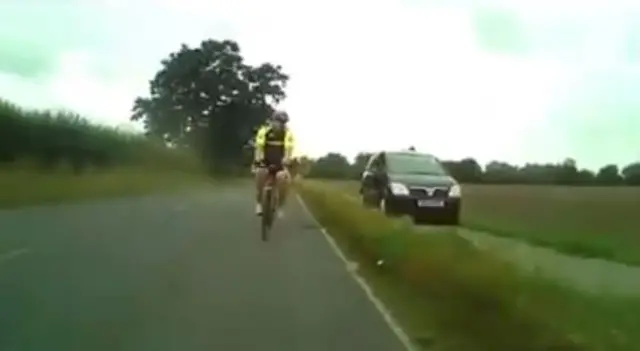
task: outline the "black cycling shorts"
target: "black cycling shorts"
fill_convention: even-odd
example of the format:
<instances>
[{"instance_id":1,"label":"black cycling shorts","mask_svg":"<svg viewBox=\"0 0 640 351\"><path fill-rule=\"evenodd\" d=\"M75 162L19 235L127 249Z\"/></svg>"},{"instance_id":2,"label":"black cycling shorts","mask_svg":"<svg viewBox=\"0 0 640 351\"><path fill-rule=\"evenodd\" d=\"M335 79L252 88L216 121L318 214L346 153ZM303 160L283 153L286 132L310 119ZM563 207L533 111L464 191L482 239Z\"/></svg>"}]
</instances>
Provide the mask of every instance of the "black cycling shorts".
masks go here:
<instances>
[{"instance_id":1,"label":"black cycling shorts","mask_svg":"<svg viewBox=\"0 0 640 351\"><path fill-rule=\"evenodd\" d=\"M270 175L274 175L279 172L283 170L284 170L284 166L282 162L283 161L277 162L275 162L267 160L263 160L260 164L259 167L268 169Z\"/></svg>"}]
</instances>

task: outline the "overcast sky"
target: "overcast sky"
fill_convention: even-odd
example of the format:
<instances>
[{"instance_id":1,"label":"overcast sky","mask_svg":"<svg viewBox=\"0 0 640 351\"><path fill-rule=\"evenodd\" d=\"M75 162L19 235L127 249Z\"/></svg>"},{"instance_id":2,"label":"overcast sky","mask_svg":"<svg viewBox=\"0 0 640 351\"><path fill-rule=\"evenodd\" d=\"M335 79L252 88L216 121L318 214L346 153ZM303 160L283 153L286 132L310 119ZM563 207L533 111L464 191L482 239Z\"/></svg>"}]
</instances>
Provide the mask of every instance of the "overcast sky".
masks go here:
<instances>
[{"instance_id":1,"label":"overcast sky","mask_svg":"<svg viewBox=\"0 0 640 351\"><path fill-rule=\"evenodd\" d=\"M29 107L71 108L100 123L118 125L127 122L133 98L147 92L147 83L159 67L159 61L184 42L195 45L205 38L237 40L246 59L251 63L266 61L282 64L291 77L285 106L290 113L301 153L317 156L333 150L352 156L359 151L414 146L444 159L473 156L482 162L498 159L518 163L529 161L557 161L569 156L577 158L579 166L594 168L609 162L623 164L640 159L640 2L629 0L511 0L368 0L295 1L291 0L1 0L0 5L0 96Z\"/></svg>"}]
</instances>

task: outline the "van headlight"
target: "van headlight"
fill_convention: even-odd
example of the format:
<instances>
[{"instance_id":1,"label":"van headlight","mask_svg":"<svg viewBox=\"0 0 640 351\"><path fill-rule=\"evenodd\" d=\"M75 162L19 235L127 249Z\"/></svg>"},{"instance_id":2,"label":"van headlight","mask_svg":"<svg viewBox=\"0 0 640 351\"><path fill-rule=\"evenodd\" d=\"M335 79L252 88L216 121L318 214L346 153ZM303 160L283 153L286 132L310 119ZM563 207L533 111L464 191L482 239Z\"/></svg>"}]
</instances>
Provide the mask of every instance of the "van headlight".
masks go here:
<instances>
[{"instance_id":1,"label":"van headlight","mask_svg":"<svg viewBox=\"0 0 640 351\"><path fill-rule=\"evenodd\" d=\"M394 182L389 184L389 188L392 194L397 195L409 195L409 189L403 184Z\"/></svg>"},{"instance_id":2,"label":"van headlight","mask_svg":"<svg viewBox=\"0 0 640 351\"><path fill-rule=\"evenodd\" d=\"M461 188L459 184L456 184L452 186L449 191L449 197L452 197L457 198L461 197Z\"/></svg>"}]
</instances>

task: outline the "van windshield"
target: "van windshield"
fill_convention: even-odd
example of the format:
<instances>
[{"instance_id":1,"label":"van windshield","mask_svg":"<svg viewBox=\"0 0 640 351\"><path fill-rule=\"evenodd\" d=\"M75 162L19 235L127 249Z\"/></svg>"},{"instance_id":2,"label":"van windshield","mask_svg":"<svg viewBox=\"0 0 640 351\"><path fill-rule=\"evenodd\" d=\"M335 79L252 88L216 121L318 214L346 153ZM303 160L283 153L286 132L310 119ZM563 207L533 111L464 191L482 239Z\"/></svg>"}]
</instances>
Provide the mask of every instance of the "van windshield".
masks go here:
<instances>
[{"instance_id":1,"label":"van windshield","mask_svg":"<svg viewBox=\"0 0 640 351\"><path fill-rule=\"evenodd\" d=\"M447 172L436 158L430 155L415 153L399 153L395 154L387 154L387 167L389 171L393 173L408 174L441 175L447 175Z\"/></svg>"}]
</instances>

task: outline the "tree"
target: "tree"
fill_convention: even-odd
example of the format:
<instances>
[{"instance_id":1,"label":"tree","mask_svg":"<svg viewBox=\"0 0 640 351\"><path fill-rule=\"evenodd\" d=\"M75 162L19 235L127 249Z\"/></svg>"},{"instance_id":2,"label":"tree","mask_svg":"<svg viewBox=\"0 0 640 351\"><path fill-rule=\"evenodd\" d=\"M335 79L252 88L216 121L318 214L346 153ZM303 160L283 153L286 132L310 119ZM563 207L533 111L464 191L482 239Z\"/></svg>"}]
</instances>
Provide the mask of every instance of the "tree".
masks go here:
<instances>
[{"instance_id":1,"label":"tree","mask_svg":"<svg viewBox=\"0 0 640 351\"><path fill-rule=\"evenodd\" d=\"M595 178L596 182L603 185L614 185L622 183L622 177L619 170L618 165L611 164L603 167L599 170Z\"/></svg>"},{"instance_id":2,"label":"tree","mask_svg":"<svg viewBox=\"0 0 640 351\"><path fill-rule=\"evenodd\" d=\"M352 168L352 177L355 179L359 179L362 174L362 172L364 172L367 163L372 154L366 152L362 152L357 154L354 160L354 162L351 168Z\"/></svg>"},{"instance_id":3,"label":"tree","mask_svg":"<svg viewBox=\"0 0 640 351\"><path fill-rule=\"evenodd\" d=\"M554 184L573 184L579 181L578 170L576 161L572 158L566 158L563 162L556 166L554 170L555 175Z\"/></svg>"},{"instance_id":4,"label":"tree","mask_svg":"<svg viewBox=\"0 0 640 351\"><path fill-rule=\"evenodd\" d=\"M623 174L625 182L629 185L640 185L640 162L636 162L626 166L622 171L622 176Z\"/></svg>"},{"instance_id":5,"label":"tree","mask_svg":"<svg viewBox=\"0 0 640 351\"><path fill-rule=\"evenodd\" d=\"M298 159L297 168L297 174L299 174L303 176L307 176L310 172L310 170L314 162L313 160L308 157L304 156L303 156Z\"/></svg>"},{"instance_id":6,"label":"tree","mask_svg":"<svg viewBox=\"0 0 640 351\"><path fill-rule=\"evenodd\" d=\"M485 172L483 176L483 180L488 183L517 183L519 180L518 167L516 167L504 162L492 161L486 167Z\"/></svg>"},{"instance_id":7,"label":"tree","mask_svg":"<svg viewBox=\"0 0 640 351\"><path fill-rule=\"evenodd\" d=\"M350 176L351 166L346 157L338 153L328 153L328 154L316 160L312 165L309 174L311 177L328 178L347 178Z\"/></svg>"},{"instance_id":8,"label":"tree","mask_svg":"<svg viewBox=\"0 0 640 351\"><path fill-rule=\"evenodd\" d=\"M466 182L473 183L481 181L482 173L483 173L482 168L475 159L471 158L466 158L460 161L443 161L443 164L452 175L453 177L457 179L461 182Z\"/></svg>"},{"instance_id":9,"label":"tree","mask_svg":"<svg viewBox=\"0 0 640 351\"><path fill-rule=\"evenodd\" d=\"M595 173L587 169L580 169L575 176L575 181L571 184L576 185L586 185L595 184L595 177L596 177Z\"/></svg>"},{"instance_id":10,"label":"tree","mask_svg":"<svg viewBox=\"0 0 640 351\"><path fill-rule=\"evenodd\" d=\"M161 62L162 66L150 82L149 97L135 99L131 119L143 121L148 136L160 139L168 143L196 148L207 163L220 167L236 165L242 160L245 143L252 135L257 128L273 110L271 103L278 103L286 98L285 89L288 78L281 67L266 62L256 67L245 64L238 43L230 40L218 41L209 39L202 41L199 47L192 48L184 44L175 52Z\"/></svg>"}]
</instances>

